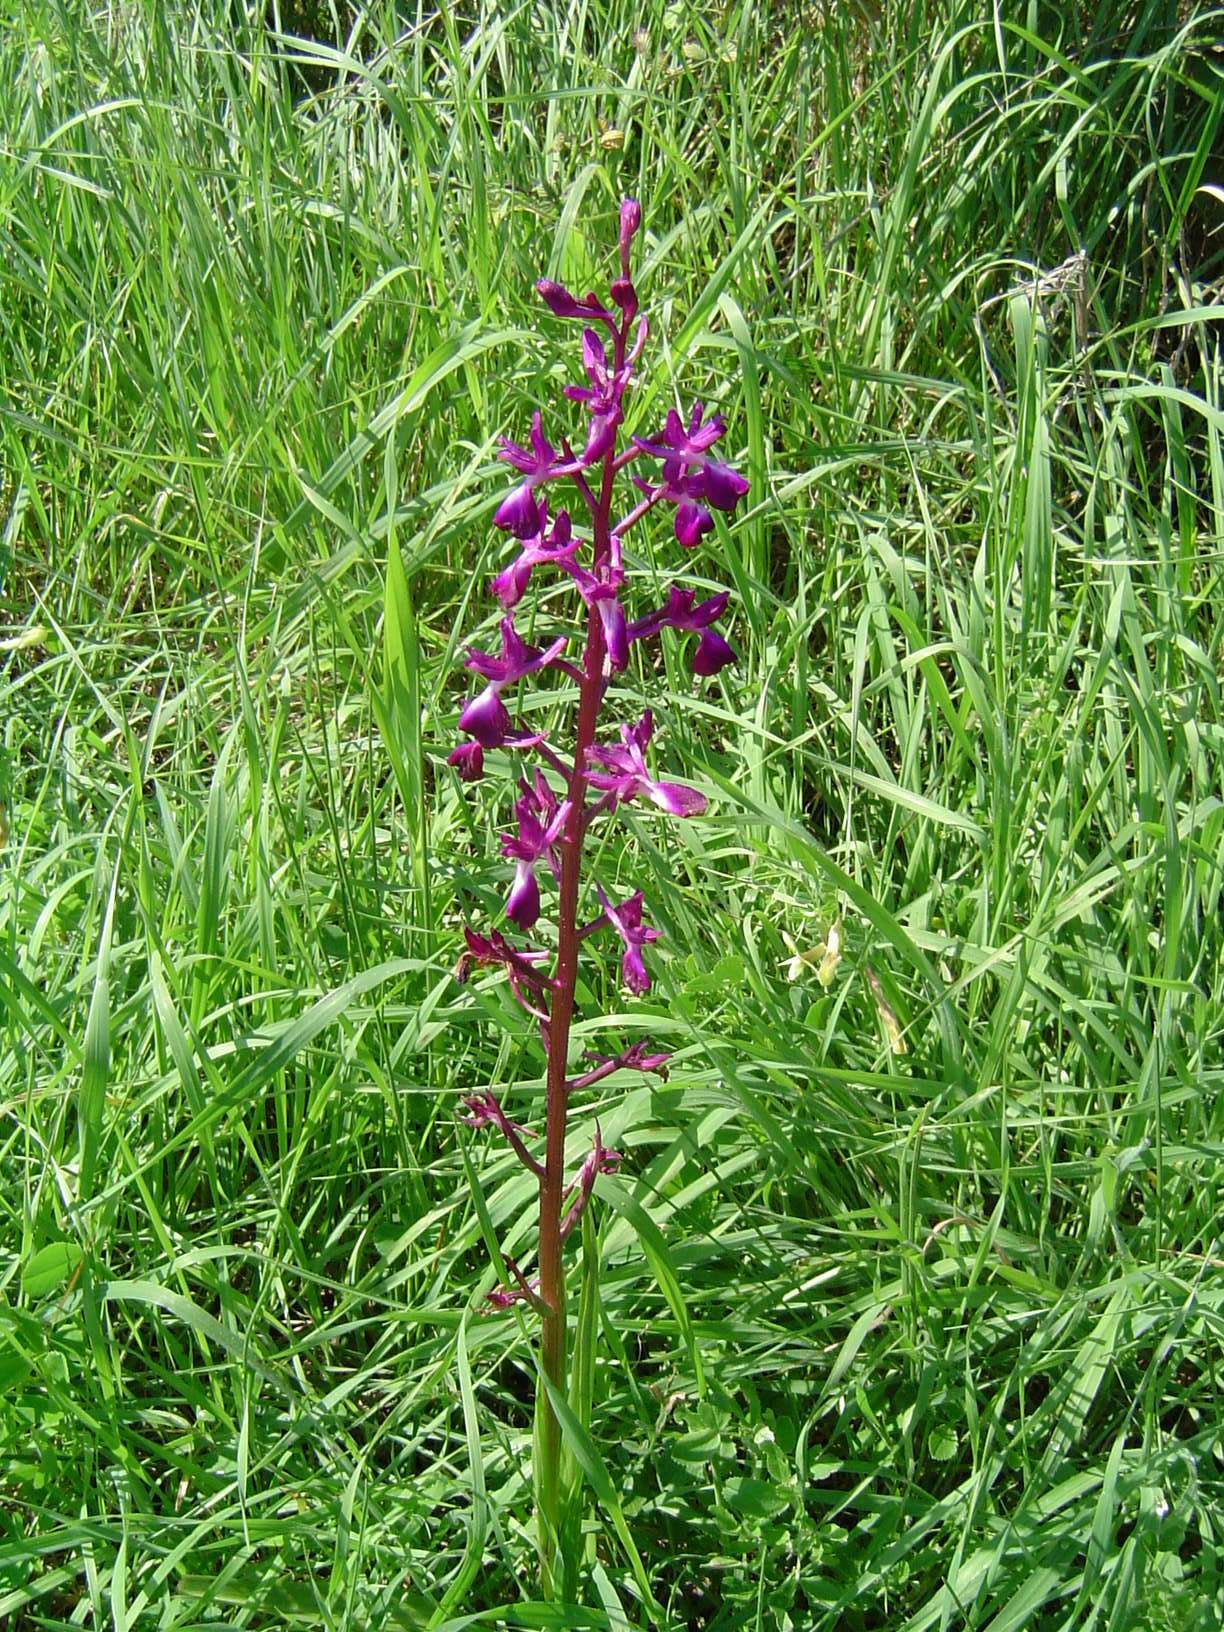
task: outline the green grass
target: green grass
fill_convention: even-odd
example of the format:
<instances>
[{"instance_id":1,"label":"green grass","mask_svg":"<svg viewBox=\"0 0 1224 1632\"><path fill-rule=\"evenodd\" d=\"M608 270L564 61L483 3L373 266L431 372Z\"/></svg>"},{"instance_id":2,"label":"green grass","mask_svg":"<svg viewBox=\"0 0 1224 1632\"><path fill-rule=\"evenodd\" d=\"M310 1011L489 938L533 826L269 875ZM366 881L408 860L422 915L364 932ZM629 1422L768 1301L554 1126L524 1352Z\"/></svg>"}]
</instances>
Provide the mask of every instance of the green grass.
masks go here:
<instances>
[{"instance_id":1,"label":"green grass","mask_svg":"<svg viewBox=\"0 0 1224 1632\"><path fill-rule=\"evenodd\" d=\"M261 17L215 0L198 8L7 0L0 69L0 991L0 1623L17 1628L644 1626L618 1513L675 1628L1210 1632L1223 1621L1224 1049L1224 368L1220 12L1151 3L1070 7L926 0L882 8L526 6ZM650 426L674 397L716 402L753 487L747 513L684 568L735 585L739 665L699 691L674 655L643 690L666 723L660 754L714 796L702 824L630 819L599 859L603 875L642 884L662 929L653 993L628 1007L591 964L587 1031L660 1035L681 1057L667 1085L615 1084L576 1117L575 1150L595 1115L627 1161L598 1204L601 1305L585 1601L568 1612L534 1602L530 1472L531 1328L480 1310L494 1277L484 1233L530 1254L530 1186L513 1161L456 1126L457 1095L493 1082L529 1122L542 1095L540 1046L497 984L452 982L461 918L499 913L505 874L488 836L507 817L509 785L461 789L443 765L462 688L456 653L493 624L482 584L502 558L493 447L573 365L531 294L537 275L600 280L621 192L643 200L655 369L635 411ZM844 955L827 990L802 963L841 919Z\"/></svg>"}]
</instances>

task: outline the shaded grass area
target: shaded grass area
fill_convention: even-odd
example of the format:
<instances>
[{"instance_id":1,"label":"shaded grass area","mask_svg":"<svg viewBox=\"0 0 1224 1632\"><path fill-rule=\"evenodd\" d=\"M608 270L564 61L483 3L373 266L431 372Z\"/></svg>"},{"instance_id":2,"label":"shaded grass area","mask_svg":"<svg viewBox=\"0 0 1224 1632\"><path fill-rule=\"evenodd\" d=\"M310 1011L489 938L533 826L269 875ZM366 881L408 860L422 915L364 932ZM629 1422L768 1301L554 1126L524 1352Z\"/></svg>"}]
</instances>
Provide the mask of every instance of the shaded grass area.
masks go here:
<instances>
[{"instance_id":1,"label":"shaded grass area","mask_svg":"<svg viewBox=\"0 0 1224 1632\"><path fill-rule=\"evenodd\" d=\"M571 18L557 8L251 17L235 6L100 10L20 0L0 50L0 790L8 831L0 869L0 1619L21 1626L548 1626L645 1625L606 1499L591 1499L585 1606L532 1604L529 1327L479 1311L493 1280L483 1230L529 1257L532 1197L520 1169L455 1126L456 1095L497 1083L527 1123L543 1098L539 1044L498 985L452 983L461 919L501 913L506 870L490 851L511 783L460 790L448 771L461 640L489 634L496 441L567 377L561 335L531 304L537 275L595 283L622 191L643 201L655 371L636 396L635 430L697 395L719 407L753 487L747 515L683 568L736 585L738 665L696 694L677 650L662 656L661 763L693 769L714 810L700 825L631 818L598 858L602 878L645 887L661 929L652 995L629 1009L591 966L583 1037L656 1035L680 1056L667 1085L612 1082L575 1120L576 1151L595 1116L627 1161L600 1189L601 1336L593 1435L656 1592L676 1627L1211 1629L1224 1617L1221 1434L1221 717L1220 12L928 4L833 14L731 4L706 15L599 0ZM826 988L816 969L836 923L843 955Z\"/></svg>"}]
</instances>

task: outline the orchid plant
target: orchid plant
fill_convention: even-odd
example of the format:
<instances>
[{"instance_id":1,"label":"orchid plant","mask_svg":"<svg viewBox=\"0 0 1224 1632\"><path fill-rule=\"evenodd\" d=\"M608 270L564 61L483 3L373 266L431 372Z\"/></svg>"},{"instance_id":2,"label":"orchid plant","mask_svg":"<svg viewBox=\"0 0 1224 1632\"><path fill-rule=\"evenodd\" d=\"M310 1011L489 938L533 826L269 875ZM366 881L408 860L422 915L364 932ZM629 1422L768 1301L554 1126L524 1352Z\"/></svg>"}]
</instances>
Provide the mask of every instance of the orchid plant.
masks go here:
<instances>
[{"instance_id":1,"label":"orchid plant","mask_svg":"<svg viewBox=\"0 0 1224 1632\"><path fill-rule=\"evenodd\" d=\"M516 552L489 587L502 608L499 653L470 650L465 665L483 684L459 712L460 743L448 761L465 782L482 778L488 751L533 752L540 764L519 779L514 830L501 837L501 852L514 866L505 911L514 932L538 934L548 879L556 950L514 944L502 930L466 928L458 979L481 967L503 971L514 998L538 1025L548 1063L543 1154L489 1089L465 1099L468 1124L496 1130L539 1185L537 1272L531 1277L507 1256L510 1281L489 1299L494 1306L524 1305L540 1317L543 1387L537 1417L537 1503L545 1586L554 1580L560 1533L561 1425L553 1402L564 1395L567 1341L564 1247L587 1208L598 1176L616 1169L621 1155L604 1145L597 1122L591 1149L568 1183L565 1168L567 1123L573 1096L624 1070L666 1075L669 1054L641 1041L590 1061L585 1070L570 1076L569 1049L581 949L607 932L620 947L620 981L637 996L651 987L646 951L657 938L640 890L617 902L593 879L589 919L582 921L584 841L595 823L632 800L646 800L673 818L694 818L707 808L699 790L654 776L648 758L655 727L651 710L618 727L617 742L600 733L602 711L614 678L628 668L632 646L672 633L697 636L689 662L697 676L714 676L736 656L716 625L728 607L726 591L698 601L694 590L673 585L659 608L635 618L625 608L631 579L623 542L654 510L669 508L678 545L692 551L714 527L712 510L731 512L748 491L747 481L712 453L725 431L723 420L696 404L686 422L673 408L657 437L623 439L626 401L649 334L631 274L631 248L642 223L639 203L625 198L619 210L619 268L606 304L592 293L580 298L552 280L540 280L537 291L554 316L582 323L581 352L586 384L565 386L565 396L583 407L588 421L582 451L549 442L537 410L526 447L503 439L500 454L520 479L494 512L494 524L513 538ZM547 572L568 579L585 610L585 641L577 663L566 655L571 642L563 632L539 647L522 638L514 620L526 593ZM516 725L507 702L519 680L553 671L578 688L568 744ZM576 518L549 498L564 482L577 494ZM618 516L617 477L627 471L636 491Z\"/></svg>"}]
</instances>

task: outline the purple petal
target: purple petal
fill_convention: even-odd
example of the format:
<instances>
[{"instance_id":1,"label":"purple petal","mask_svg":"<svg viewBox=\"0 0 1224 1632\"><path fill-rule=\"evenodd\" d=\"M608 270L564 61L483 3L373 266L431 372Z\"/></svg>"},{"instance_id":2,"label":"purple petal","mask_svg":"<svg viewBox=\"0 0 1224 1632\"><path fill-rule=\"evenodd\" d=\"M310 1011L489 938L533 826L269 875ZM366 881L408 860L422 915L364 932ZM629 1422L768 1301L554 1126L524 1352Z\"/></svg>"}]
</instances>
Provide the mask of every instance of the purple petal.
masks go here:
<instances>
[{"instance_id":1,"label":"purple petal","mask_svg":"<svg viewBox=\"0 0 1224 1632\"><path fill-rule=\"evenodd\" d=\"M537 470L542 470L556 461L557 452L545 437L542 428L542 415L538 410L533 413L531 426L530 437Z\"/></svg>"},{"instance_id":2,"label":"purple petal","mask_svg":"<svg viewBox=\"0 0 1224 1632\"><path fill-rule=\"evenodd\" d=\"M749 482L730 467L708 459L702 473L702 484L704 496L715 508L726 511L733 510L738 502L749 490Z\"/></svg>"},{"instance_id":3,"label":"purple petal","mask_svg":"<svg viewBox=\"0 0 1224 1632\"><path fill-rule=\"evenodd\" d=\"M634 745L640 750L644 750L649 743L653 733L653 714L651 709L645 709L638 722L630 727L622 727L622 733L625 737L626 742Z\"/></svg>"},{"instance_id":4,"label":"purple petal","mask_svg":"<svg viewBox=\"0 0 1224 1632\"><path fill-rule=\"evenodd\" d=\"M600 617L610 666L613 672L623 671L629 663L629 639L625 613L618 599L614 596L601 598L596 603Z\"/></svg>"},{"instance_id":5,"label":"purple petal","mask_svg":"<svg viewBox=\"0 0 1224 1632\"><path fill-rule=\"evenodd\" d=\"M540 531L540 510L530 482L524 482L507 496L495 512L493 518L494 525L523 540L535 537Z\"/></svg>"},{"instance_id":6,"label":"purple petal","mask_svg":"<svg viewBox=\"0 0 1224 1632\"><path fill-rule=\"evenodd\" d=\"M613 407L607 412L596 416L592 419L587 443L578 463L585 469L602 459L615 443L616 431L623 417L619 407Z\"/></svg>"},{"instance_id":7,"label":"purple petal","mask_svg":"<svg viewBox=\"0 0 1224 1632\"><path fill-rule=\"evenodd\" d=\"M470 782L481 779L484 772L484 758L483 749L479 741L473 741L456 747L448 756L447 763L453 767L461 780Z\"/></svg>"},{"instance_id":8,"label":"purple petal","mask_svg":"<svg viewBox=\"0 0 1224 1632\"><path fill-rule=\"evenodd\" d=\"M584 368L595 387L604 387L607 383L607 356L602 340L596 331L587 327L583 332L582 343L582 355Z\"/></svg>"},{"instance_id":9,"label":"purple petal","mask_svg":"<svg viewBox=\"0 0 1224 1632\"><path fill-rule=\"evenodd\" d=\"M529 864L523 862L518 865L507 903L507 916L521 929L530 929L540 916L540 898L539 887Z\"/></svg>"},{"instance_id":10,"label":"purple petal","mask_svg":"<svg viewBox=\"0 0 1224 1632\"><path fill-rule=\"evenodd\" d=\"M692 659L692 672L701 676L711 676L717 674L721 669L734 662L736 654L726 641L712 628L706 628L702 632Z\"/></svg>"},{"instance_id":11,"label":"purple petal","mask_svg":"<svg viewBox=\"0 0 1224 1632\"><path fill-rule=\"evenodd\" d=\"M664 624L662 611L656 611L640 619L634 620L628 625L628 639L632 642L640 639L651 638L659 633Z\"/></svg>"},{"instance_id":12,"label":"purple petal","mask_svg":"<svg viewBox=\"0 0 1224 1632\"><path fill-rule=\"evenodd\" d=\"M534 562L526 553L522 553L489 583L491 591L508 611L518 604L527 588Z\"/></svg>"},{"instance_id":13,"label":"purple petal","mask_svg":"<svg viewBox=\"0 0 1224 1632\"><path fill-rule=\"evenodd\" d=\"M540 650L528 644L518 633L511 616L507 616L500 621L503 660L507 681L517 679L534 668L541 656ZM469 666L473 666L470 659Z\"/></svg>"},{"instance_id":14,"label":"purple petal","mask_svg":"<svg viewBox=\"0 0 1224 1632\"><path fill-rule=\"evenodd\" d=\"M486 748L493 748L500 745L511 728L511 720L494 685L490 685L466 703L459 717L459 728Z\"/></svg>"},{"instance_id":15,"label":"purple petal","mask_svg":"<svg viewBox=\"0 0 1224 1632\"><path fill-rule=\"evenodd\" d=\"M676 540L685 548L690 549L696 547L704 535L712 530L714 526L713 518L705 507L690 500L686 500L677 507L674 528Z\"/></svg>"},{"instance_id":16,"label":"purple petal","mask_svg":"<svg viewBox=\"0 0 1224 1632\"><path fill-rule=\"evenodd\" d=\"M723 614L730 600L730 591L723 590L716 593L693 608L690 614L691 620L688 627L694 629L707 627Z\"/></svg>"},{"instance_id":17,"label":"purple petal","mask_svg":"<svg viewBox=\"0 0 1224 1632\"><path fill-rule=\"evenodd\" d=\"M622 957L621 970L623 984L628 990L636 995L642 995L649 990L651 982L639 948L631 945L627 947Z\"/></svg>"},{"instance_id":18,"label":"purple petal","mask_svg":"<svg viewBox=\"0 0 1224 1632\"><path fill-rule=\"evenodd\" d=\"M700 815L706 810L708 802L705 796L695 789L679 784L650 782L647 790L652 801L663 810L676 817L688 817Z\"/></svg>"}]
</instances>

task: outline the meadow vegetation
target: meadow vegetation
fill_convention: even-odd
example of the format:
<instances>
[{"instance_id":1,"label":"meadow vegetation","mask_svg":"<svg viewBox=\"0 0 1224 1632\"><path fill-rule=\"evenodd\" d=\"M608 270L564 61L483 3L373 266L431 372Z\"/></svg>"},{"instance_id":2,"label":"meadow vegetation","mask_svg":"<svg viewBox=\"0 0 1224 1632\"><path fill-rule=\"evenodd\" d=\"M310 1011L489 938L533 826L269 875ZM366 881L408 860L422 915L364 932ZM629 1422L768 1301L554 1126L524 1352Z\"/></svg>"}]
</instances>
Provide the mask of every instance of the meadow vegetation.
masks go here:
<instances>
[{"instance_id":1,"label":"meadow vegetation","mask_svg":"<svg viewBox=\"0 0 1224 1632\"><path fill-rule=\"evenodd\" d=\"M1221 1403L1224 1014L1224 363L1224 12L1147 1L665 6L655 0L277 11L230 1L6 0L0 72L0 1625L24 1628L608 1628L649 1625L627 1535L671 1628L812 1632L1212 1632L1224 1622L1224 1426ZM487 582L509 555L490 518L506 487L494 450L568 365L567 337L537 319L536 278L603 284L622 193L643 203L638 275L658 360L630 413L642 435L696 396L720 410L750 498L686 563L692 586L731 584L738 663L697 689L675 649L640 694L668 712L664 755L711 799L699 824L626 819L602 864L647 886L660 939L645 1000L586 991L589 1043L651 1035L676 1053L669 1080L611 1078L574 1124L579 1157L595 1114L625 1162L595 1193L600 1294L581 1602L543 1605L535 1588L530 1471L533 1320L483 1306L496 1280L488 1242L530 1248L533 1186L512 1155L457 1122L460 1097L495 1085L529 1122L543 1092L539 1035L496 983L452 980L464 916L499 922L509 870L488 835L509 820L510 781L463 789L445 763L463 690L462 643L497 644Z\"/></svg>"}]
</instances>

